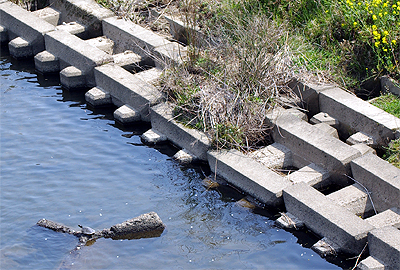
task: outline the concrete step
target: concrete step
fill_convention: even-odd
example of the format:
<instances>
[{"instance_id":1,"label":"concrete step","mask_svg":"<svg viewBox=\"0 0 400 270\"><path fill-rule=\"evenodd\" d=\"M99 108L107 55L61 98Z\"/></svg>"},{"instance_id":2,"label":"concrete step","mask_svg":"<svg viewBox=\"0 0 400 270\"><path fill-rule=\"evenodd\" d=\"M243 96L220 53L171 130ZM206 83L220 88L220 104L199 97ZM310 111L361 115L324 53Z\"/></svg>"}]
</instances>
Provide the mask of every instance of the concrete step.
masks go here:
<instances>
[{"instance_id":1,"label":"concrete step","mask_svg":"<svg viewBox=\"0 0 400 270\"><path fill-rule=\"evenodd\" d=\"M83 40L67 32L61 30L50 32L45 35L46 51L56 56L60 62L60 69L63 69L67 66L73 66L82 71L83 75L86 76L87 83L87 87L92 87L96 86L95 82L93 69L97 66L112 62L113 60L112 56L95 47L90 45Z\"/></svg>"},{"instance_id":2,"label":"concrete step","mask_svg":"<svg viewBox=\"0 0 400 270\"><path fill-rule=\"evenodd\" d=\"M334 88L325 90L319 93L319 102L320 110L327 113L331 116L340 121L340 129L344 134L350 130L359 132L360 131L374 138L379 145L386 145L390 140L394 139L396 130L399 131L400 127L400 119L386 112L367 102L362 100L354 95L342 90L338 88Z\"/></svg>"},{"instance_id":3,"label":"concrete step","mask_svg":"<svg viewBox=\"0 0 400 270\"><path fill-rule=\"evenodd\" d=\"M274 169L281 169L285 167L293 166L293 160L291 151L283 145L278 143L274 143L270 145L257 150L249 154L248 156L256 160L269 168Z\"/></svg>"},{"instance_id":4,"label":"concrete step","mask_svg":"<svg viewBox=\"0 0 400 270\"><path fill-rule=\"evenodd\" d=\"M368 154L351 161L351 167L353 178L364 186L371 194L372 200L377 211L381 212L394 207L400 208L400 170L386 161L373 154Z\"/></svg>"},{"instance_id":5,"label":"concrete step","mask_svg":"<svg viewBox=\"0 0 400 270\"><path fill-rule=\"evenodd\" d=\"M132 74L121 67L113 64L107 64L94 68L96 86L110 93L113 103L117 105L117 106L128 105L139 112L143 121L150 121L150 115L149 110L150 106L157 104L163 100L163 96L161 92L157 90L154 86L146 82L140 74L141 73Z\"/></svg>"},{"instance_id":6,"label":"concrete step","mask_svg":"<svg viewBox=\"0 0 400 270\"><path fill-rule=\"evenodd\" d=\"M239 188L249 194L253 196L261 202L271 206L278 206L282 204L282 190L291 184L289 180L249 157L236 150L225 151L208 151L208 160L211 170L218 175L224 178L228 182Z\"/></svg>"},{"instance_id":7,"label":"concrete step","mask_svg":"<svg viewBox=\"0 0 400 270\"><path fill-rule=\"evenodd\" d=\"M204 161L207 160L207 152L210 147L211 143L208 138L204 133L197 130L186 127L174 120L173 111L173 107L168 103L161 103L157 105L150 108L150 112L152 129L159 131L167 137L171 142L180 147L188 151L195 156Z\"/></svg>"},{"instance_id":8,"label":"concrete step","mask_svg":"<svg viewBox=\"0 0 400 270\"><path fill-rule=\"evenodd\" d=\"M272 136L274 140L290 149L293 154L293 165L299 168L314 163L328 170L333 180L347 183L349 179L344 175L350 173L350 161L362 155L358 150L327 134L323 131L291 114L283 111L268 115L267 117L271 125L274 125Z\"/></svg>"},{"instance_id":9,"label":"concrete step","mask_svg":"<svg viewBox=\"0 0 400 270\"><path fill-rule=\"evenodd\" d=\"M315 189L304 183L299 183L288 187L283 190L283 198L287 212L288 212L302 220L309 229L321 236L325 237L340 247L340 251L358 255L365 246L367 239L367 235L374 227L364 220L358 217L349 211Z\"/></svg>"},{"instance_id":10,"label":"concrete step","mask_svg":"<svg viewBox=\"0 0 400 270\"><path fill-rule=\"evenodd\" d=\"M383 269L400 269L400 230L392 226L386 226L386 227L375 229L371 231L368 235L368 242L369 254L375 259L382 263L386 267Z\"/></svg>"},{"instance_id":11,"label":"concrete step","mask_svg":"<svg viewBox=\"0 0 400 270\"><path fill-rule=\"evenodd\" d=\"M325 169L313 163L312 163L308 165L299 169L299 170L295 171L287 176L287 179L291 182L295 184L297 183L304 182L313 187L317 189L322 188L328 186L331 182L329 178L330 176L329 172Z\"/></svg>"}]
</instances>

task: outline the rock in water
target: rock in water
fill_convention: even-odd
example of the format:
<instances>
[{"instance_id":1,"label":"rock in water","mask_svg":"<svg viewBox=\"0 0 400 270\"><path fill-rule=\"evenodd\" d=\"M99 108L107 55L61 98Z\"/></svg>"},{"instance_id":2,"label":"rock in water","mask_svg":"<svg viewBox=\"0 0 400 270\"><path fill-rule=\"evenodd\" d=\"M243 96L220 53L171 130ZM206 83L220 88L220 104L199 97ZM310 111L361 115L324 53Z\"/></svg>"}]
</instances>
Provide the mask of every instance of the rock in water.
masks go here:
<instances>
[{"instance_id":1,"label":"rock in water","mask_svg":"<svg viewBox=\"0 0 400 270\"><path fill-rule=\"evenodd\" d=\"M151 213L144 214L134 218L113 226L109 229L103 230L102 235L107 238L118 239L133 239L153 237L157 237L161 235L165 228L165 226L159 216L154 212L149 212Z\"/></svg>"}]
</instances>

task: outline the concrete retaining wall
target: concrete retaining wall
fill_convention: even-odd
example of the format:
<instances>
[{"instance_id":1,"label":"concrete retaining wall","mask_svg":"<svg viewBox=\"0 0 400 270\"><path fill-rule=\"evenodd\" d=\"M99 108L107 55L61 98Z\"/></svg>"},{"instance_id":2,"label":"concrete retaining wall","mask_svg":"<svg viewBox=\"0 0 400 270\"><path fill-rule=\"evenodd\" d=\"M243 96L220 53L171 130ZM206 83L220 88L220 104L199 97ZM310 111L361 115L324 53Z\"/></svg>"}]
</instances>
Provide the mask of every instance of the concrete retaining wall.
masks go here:
<instances>
[{"instance_id":1,"label":"concrete retaining wall","mask_svg":"<svg viewBox=\"0 0 400 270\"><path fill-rule=\"evenodd\" d=\"M60 10L62 21L77 21L89 32L95 36L103 34L114 48L108 46L106 52L99 49L95 42L88 43L75 35L61 30L34 15L7 1L0 0L0 29L2 41L15 39L12 45L17 49L27 43L36 55L37 68L43 72L62 70L60 75L64 86L72 85L95 86L86 96L91 100L99 99L91 105L105 105L111 101L120 107L114 114L116 119L123 122L127 119L138 119L137 113L143 121L150 121L153 131L146 134L155 134L163 140L167 139L188 153L208 162L212 171L265 204L271 206L285 206L289 216L295 217L320 236L337 246L337 250L358 255L368 239L371 257L364 265L378 262L388 267L398 268L398 261L386 257L378 250L388 250L387 254L398 254L397 233L389 226L397 226L400 216L394 207L400 208L399 197L399 170L373 154L367 154L374 151L365 145L349 145L339 140L335 128L339 129L339 134L362 132L376 140L378 147L386 145L389 140L399 136L400 120L339 89L329 85L305 85L294 80L290 85L296 94L302 98L303 104L308 111L308 118L315 119L307 123L307 117L298 117L299 113L288 110L276 111L265 120L275 126L271 137L286 148L282 162L270 161L275 164L293 165L300 169L286 176L279 175L255 158L236 151L210 151L211 144L206 134L178 123L173 117L173 107L164 101L164 96L153 84L161 74L161 70L155 68L134 74L121 66L144 63L163 68L166 64L180 63L185 56L185 48L131 22L119 19L90 0L55 0L53 6ZM348 185L330 195L325 195L316 190L329 184ZM311 124L321 112L333 119L333 123ZM362 216L373 207L378 213L364 220L357 215ZM351 177L355 179L358 185L352 185ZM388 233L395 235L391 240ZM139 56L126 51L136 52Z\"/></svg>"}]
</instances>

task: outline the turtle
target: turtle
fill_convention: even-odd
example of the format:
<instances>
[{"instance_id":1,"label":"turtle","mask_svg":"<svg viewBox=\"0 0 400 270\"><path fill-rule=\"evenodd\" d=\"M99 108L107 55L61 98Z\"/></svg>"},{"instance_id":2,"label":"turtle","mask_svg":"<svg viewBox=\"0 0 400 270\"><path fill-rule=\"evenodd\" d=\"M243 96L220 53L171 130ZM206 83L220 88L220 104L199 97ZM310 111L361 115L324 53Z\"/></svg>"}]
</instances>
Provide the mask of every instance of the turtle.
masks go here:
<instances>
[{"instance_id":1,"label":"turtle","mask_svg":"<svg viewBox=\"0 0 400 270\"><path fill-rule=\"evenodd\" d=\"M81 229L82 234L89 236L91 236L95 234L95 230L89 227L84 227L78 224L78 225Z\"/></svg>"}]
</instances>

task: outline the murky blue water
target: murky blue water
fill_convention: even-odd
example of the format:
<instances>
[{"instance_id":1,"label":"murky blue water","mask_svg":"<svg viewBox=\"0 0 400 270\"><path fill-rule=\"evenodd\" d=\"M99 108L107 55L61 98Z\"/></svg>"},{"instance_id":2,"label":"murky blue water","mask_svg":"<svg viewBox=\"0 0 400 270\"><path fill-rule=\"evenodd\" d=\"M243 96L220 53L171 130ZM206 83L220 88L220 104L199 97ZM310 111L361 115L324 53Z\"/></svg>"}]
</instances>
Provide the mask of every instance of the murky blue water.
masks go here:
<instances>
[{"instance_id":1,"label":"murky blue water","mask_svg":"<svg viewBox=\"0 0 400 270\"><path fill-rule=\"evenodd\" d=\"M93 112L85 106L82 93L71 93L62 90L57 79L36 75L31 62L23 63L12 60L3 54L0 61L1 94L1 157L1 238L0 255L1 269L57 269L63 264L72 269L285 269L338 269L338 267L321 258L310 249L302 246L309 246L307 238L300 240L294 235L276 227L273 220L265 212L261 215L239 206L234 202L240 194L223 193L213 190L208 190L200 183L204 176L200 168L180 166L169 157L177 150L170 148L155 149L142 144L138 135L148 128L142 125L128 130L118 129L108 112ZM150 211L156 211L168 228L157 238L117 241L109 239L99 239L93 245L84 247L74 256L68 255L78 242L75 237L40 228L34 225L40 218L46 218L78 229L77 224L87 225L100 230Z\"/></svg>"}]
</instances>

